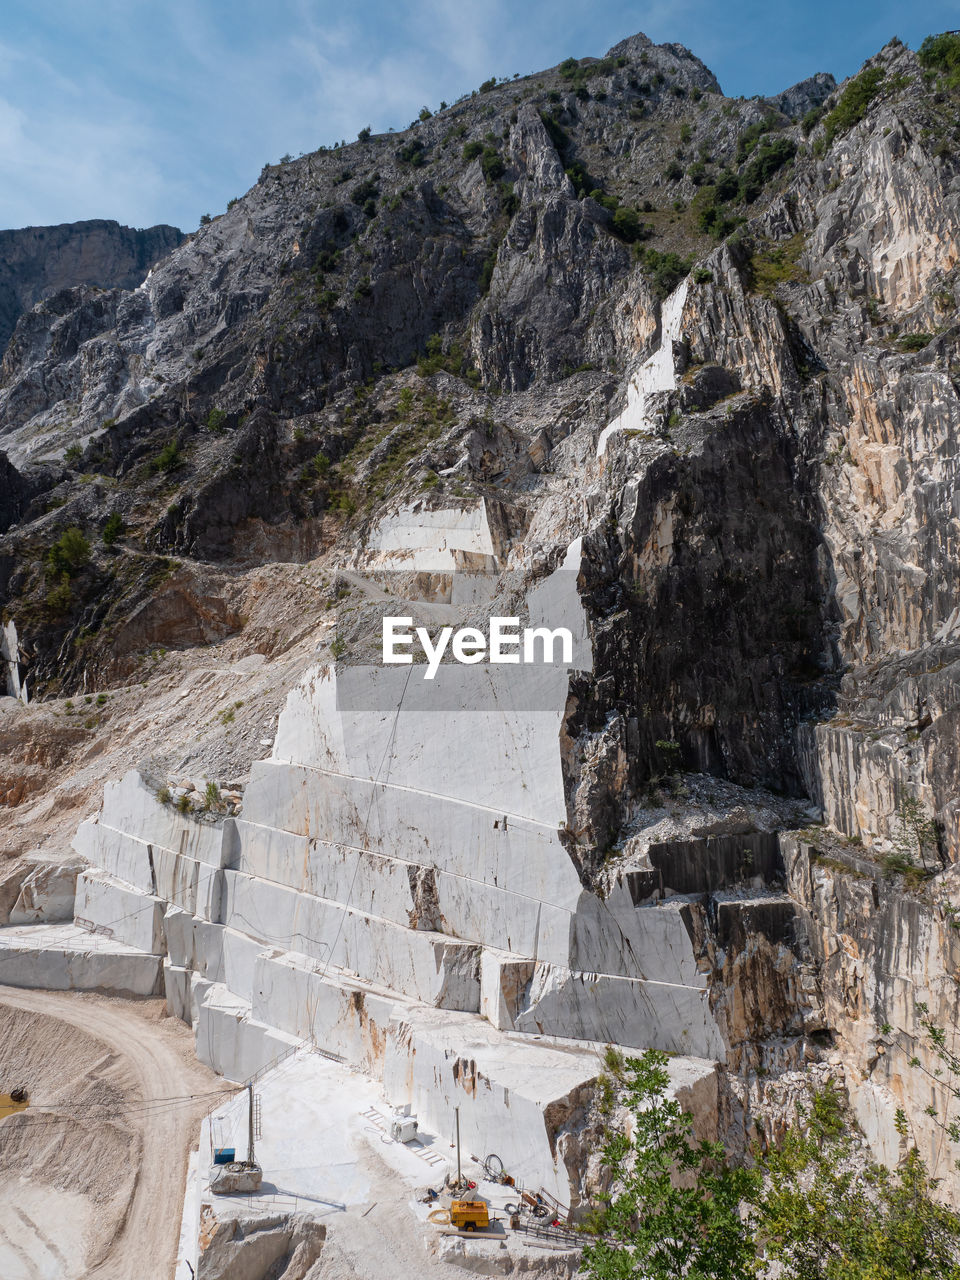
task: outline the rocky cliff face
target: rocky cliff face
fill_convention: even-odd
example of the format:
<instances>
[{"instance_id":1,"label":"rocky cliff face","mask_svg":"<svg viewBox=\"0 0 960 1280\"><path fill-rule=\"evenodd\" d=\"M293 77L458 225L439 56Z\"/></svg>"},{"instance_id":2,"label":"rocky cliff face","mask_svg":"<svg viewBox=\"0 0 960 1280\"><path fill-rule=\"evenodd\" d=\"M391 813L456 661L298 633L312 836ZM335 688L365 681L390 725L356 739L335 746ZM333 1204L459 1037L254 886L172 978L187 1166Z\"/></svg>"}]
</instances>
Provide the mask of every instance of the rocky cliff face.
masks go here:
<instances>
[{"instance_id":1,"label":"rocky cliff face","mask_svg":"<svg viewBox=\"0 0 960 1280\"><path fill-rule=\"evenodd\" d=\"M83 222L0 232L0 353L5 348L20 316L47 297L82 284L102 288L134 289L153 265L181 242L184 236L177 229L166 225L136 230L108 220L92 220Z\"/></svg>"},{"instance_id":2,"label":"rocky cliff face","mask_svg":"<svg viewBox=\"0 0 960 1280\"><path fill-rule=\"evenodd\" d=\"M510 811L547 824L572 924L546 945L539 924L481 920L441 878L404 882L389 928L429 929L449 971L437 1003L524 1031L664 1044L677 1021L696 1029L699 1056L721 1060L742 1114L806 1060L831 1054L879 1151L894 1153L895 1107L903 1104L939 1175L958 1153L928 1119L923 1070L936 1067L913 1008L923 994L937 1021L955 1026L958 699L957 346L960 177L953 92L895 41L841 89L821 75L769 100L726 100L709 70L685 49L633 37L607 54L483 90L408 129L268 168L244 199L174 250L137 288L62 292L20 319L2 364L0 597L17 624L35 692L48 697L145 680L144 700L171 688L151 665L159 638L188 650L225 641L271 661L290 646L255 613L249 582L268 563L276 583L308 585L301 625L328 664L358 631L359 612L333 625L334 567L392 567L397 548L434 555L438 527L468 566L519 574L526 590L573 557L593 661L570 675L559 735ZM273 824L307 839L331 814L271 796L266 778L331 767L334 749L289 728L323 721L323 678L311 673L288 707L285 747L255 769L256 837L217 843L218 868L276 879L275 848L256 844ZM152 776L250 765L225 743L235 718L257 733L242 699L215 730L187 741L138 739ZM437 869L447 845L444 766L414 751L423 815ZM485 833L484 893L501 894L499 838ZM194 951L177 943L176 982L192 982ZM498 809L471 778L456 802ZM256 716L270 699L269 675L258 676ZM552 904L543 876L524 901ZM413 557L404 568L436 576L442 569ZM887 1051L894 1033L909 1038L909 1055ZM585 1012L584 981L604 989ZM350 755L352 780L376 776ZM457 542L478 511L484 531ZM450 884L468 873L450 851ZM324 826L327 841L367 848ZM155 921L150 945L172 947Z\"/></svg>"}]
</instances>

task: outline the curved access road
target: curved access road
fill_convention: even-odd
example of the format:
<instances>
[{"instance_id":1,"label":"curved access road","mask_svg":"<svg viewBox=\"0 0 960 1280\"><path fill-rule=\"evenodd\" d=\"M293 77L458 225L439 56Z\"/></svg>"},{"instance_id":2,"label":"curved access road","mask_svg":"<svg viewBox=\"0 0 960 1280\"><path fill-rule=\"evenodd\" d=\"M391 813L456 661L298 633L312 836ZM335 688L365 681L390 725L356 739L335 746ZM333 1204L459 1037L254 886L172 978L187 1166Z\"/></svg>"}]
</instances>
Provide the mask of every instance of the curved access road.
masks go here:
<instances>
[{"instance_id":1,"label":"curved access road","mask_svg":"<svg viewBox=\"0 0 960 1280\"><path fill-rule=\"evenodd\" d=\"M0 986L0 1002L25 1013L43 1014L102 1042L115 1065L110 1072L123 1081L122 1120L139 1136L140 1162L134 1175L130 1197L95 1256L87 1259L84 1280L142 1280L145 1275L168 1278L174 1275L189 1151L196 1144L201 1119L231 1087L195 1059L191 1033L180 1021L164 1016L160 1001L132 1001L86 993L62 993ZM45 1244L57 1246L56 1222L46 1221L41 1225ZM69 1075L69 1063L64 1062L65 1075Z\"/></svg>"}]
</instances>

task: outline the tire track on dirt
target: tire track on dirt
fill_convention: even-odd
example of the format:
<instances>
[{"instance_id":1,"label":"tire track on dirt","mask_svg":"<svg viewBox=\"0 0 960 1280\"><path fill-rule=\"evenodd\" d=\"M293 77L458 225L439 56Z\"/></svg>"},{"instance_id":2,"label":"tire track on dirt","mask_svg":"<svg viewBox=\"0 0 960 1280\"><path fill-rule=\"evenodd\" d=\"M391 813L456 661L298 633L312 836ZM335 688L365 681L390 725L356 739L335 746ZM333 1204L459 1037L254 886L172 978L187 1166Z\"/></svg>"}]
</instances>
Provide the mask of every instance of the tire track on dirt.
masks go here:
<instances>
[{"instance_id":1,"label":"tire track on dirt","mask_svg":"<svg viewBox=\"0 0 960 1280\"><path fill-rule=\"evenodd\" d=\"M129 1106L122 1119L140 1138L140 1160L134 1187L114 1234L98 1257L91 1259L83 1280L143 1280L145 1273L158 1279L173 1275L182 1212L188 1154L198 1137L200 1120L216 1101L209 1096L190 1098L194 1094L207 1095L225 1088L225 1082L195 1060L191 1032L176 1019L161 1016L158 1001L129 1001L84 993L61 993L0 987L0 1003L30 1013L44 1014L100 1040L125 1081ZM55 1224L41 1224L45 1244L55 1244Z\"/></svg>"}]
</instances>

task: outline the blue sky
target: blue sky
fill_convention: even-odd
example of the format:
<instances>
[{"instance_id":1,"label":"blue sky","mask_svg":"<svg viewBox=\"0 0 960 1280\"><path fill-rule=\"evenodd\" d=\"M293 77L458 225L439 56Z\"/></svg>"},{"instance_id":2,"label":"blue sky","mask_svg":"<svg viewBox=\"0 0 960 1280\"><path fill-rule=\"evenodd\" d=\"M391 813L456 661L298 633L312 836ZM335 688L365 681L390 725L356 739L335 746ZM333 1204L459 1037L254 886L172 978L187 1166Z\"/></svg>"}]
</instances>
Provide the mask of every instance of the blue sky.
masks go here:
<instances>
[{"instance_id":1,"label":"blue sky","mask_svg":"<svg viewBox=\"0 0 960 1280\"><path fill-rule=\"evenodd\" d=\"M521 7L506 0L331 3L327 0L4 0L0 28L0 228L109 216L138 227L168 221L191 231L203 212L217 213L254 183L263 163L356 135L361 126L405 128L422 105L454 100L492 75L528 74L571 56L601 55L618 40L641 30L655 40L685 43L712 68L727 94L770 94L820 69L846 77L894 34L915 48L925 34L960 26L960 2L853 0L786 5L773 0L652 0L648 2L531 0Z\"/></svg>"}]
</instances>

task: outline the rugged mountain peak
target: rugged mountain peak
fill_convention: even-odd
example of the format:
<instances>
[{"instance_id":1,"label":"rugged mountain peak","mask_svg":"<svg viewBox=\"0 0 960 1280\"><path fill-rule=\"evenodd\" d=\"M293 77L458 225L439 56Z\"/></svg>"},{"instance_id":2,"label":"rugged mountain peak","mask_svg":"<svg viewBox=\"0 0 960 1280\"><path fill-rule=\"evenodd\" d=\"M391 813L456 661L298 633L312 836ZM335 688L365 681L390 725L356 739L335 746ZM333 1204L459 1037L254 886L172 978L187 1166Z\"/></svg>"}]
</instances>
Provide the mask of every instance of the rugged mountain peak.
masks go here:
<instances>
[{"instance_id":1,"label":"rugged mountain peak","mask_svg":"<svg viewBox=\"0 0 960 1280\"><path fill-rule=\"evenodd\" d=\"M103 620L125 610L136 576L90 576L86 603L78 574L66 613L50 614L49 586L29 561L29 546L53 541L73 522L90 529L121 515L139 555L174 554L226 560L240 555L251 520L284 528L307 558L332 537L357 537L355 519L429 484L433 498L488 491L500 465L513 481L539 472L526 450L541 429L551 442L589 421L599 432L621 412L631 376L659 341L660 303L698 258L728 299L744 297L739 340L724 325L723 384L780 395L822 366L872 333L847 296L873 295L889 308L919 300L933 275L949 271L952 207L947 158L928 155L940 107L927 89L914 54L894 42L876 57L886 74L851 106L827 75L818 75L771 101L725 99L708 69L686 49L637 35L613 47L606 59L568 60L552 70L482 89L399 134L380 134L267 168L246 196L178 246L134 289L82 287L54 294L21 319L4 359L0 398L0 442L24 481L8 476L11 499L2 591L16 615L43 600L38 662L46 677L65 671L76 636L87 634L87 667ZM939 238L923 248L896 212L904 201L924 201L928 184ZM907 146L923 181L882 213L898 156ZM790 285L790 323L776 319L764 338L756 316ZM760 269L764 244L785 240L786 266ZM86 474L98 476L112 496L101 514ZM847 215L859 200L867 213L855 226ZM748 350L742 326L758 335Z\"/></svg>"},{"instance_id":2,"label":"rugged mountain peak","mask_svg":"<svg viewBox=\"0 0 960 1280\"><path fill-rule=\"evenodd\" d=\"M605 55L606 59L626 58L631 61L636 60L640 67L648 66L653 72L669 70L679 75L684 84L695 85L706 91L721 93L719 84L714 75L697 56L682 44L669 42L658 45L643 33L638 33L614 45Z\"/></svg>"},{"instance_id":3,"label":"rugged mountain peak","mask_svg":"<svg viewBox=\"0 0 960 1280\"><path fill-rule=\"evenodd\" d=\"M837 87L837 82L830 73L819 72L791 86L780 93L763 99L772 107L793 119L798 119L811 110L820 107L823 103Z\"/></svg>"},{"instance_id":4,"label":"rugged mountain peak","mask_svg":"<svg viewBox=\"0 0 960 1280\"><path fill-rule=\"evenodd\" d=\"M11 849L60 832L99 782L138 764L79 837L96 866L77 899L84 928L135 918L137 948L169 976L171 1008L207 1029L237 1026L219 959L263 905L268 926L242 945L315 946L318 1001L272 1001L273 982L300 982L276 951L234 971L248 1021L325 1035L344 1009L345 1053L384 1059L387 1032L359 1033L361 1009L377 1028L401 1027L390 1000L371 1008L332 975L345 1004L327 1004L330 967L501 1029L678 1046L677 1033L723 1070L745 1113L828 1041L876 1152L897 1158L902 1105L915 1140L945 1177L958 1154L928 1111L935 1062L912 1000L922 990L937 1025L955 1021L960 637L957 512L960 150L953 65L891 43L841 86L820 75L774 102L723 98L708 70L685 50L635 37L610 53L479 90L409 128L267 167L249 193L176 249L134 290L75 287L22 316L3 365L0 430L12 464L0 472L7 530L0 538L0 592L36 704L9 708ZM471 725L396 701L369 732L338 699L342 672L379 637L369 588L422 610L459 609L448 569L487 573L498 599L570 590L591 660L564 668L531 715L511 697L478 758ZM434 1012L407 1037L433 1086ZM367 897L369 930L340 929L356 883ZM57 749L37 760L23 737L44 722ZM118 887L133 840L139 889ZM201 964L193 940L223 933ZM393 582L357 583L371 566Z\"/></svg>"},{"instance_id":5,"label":"rugged mountain peak","mask_svg":"<svg viewBox=\"0 0 960 1280\"><path fill-rule=\"evenodd\" d=\"M171 226L159 225L145 229L134 229L110 220L88 220L74 223L0 231L0 354L4 350L20 315L41 300L63 289L83 284L108 288L134 288L142 281L150 267L183 240L183 233Z\"/></svg>"},{"instance_id":6,"label":"rugged mountain peak","mask_svg":"<svg viewBox=\"0 0 960 1280\"><path fill-rule=\"evenodd\" d=\"M653 40L641 31L622 40L608 50L605 56L615 58L619 56L625 56L629 58L638 57L655 47Z\"/></svg>"}]
</instances>

